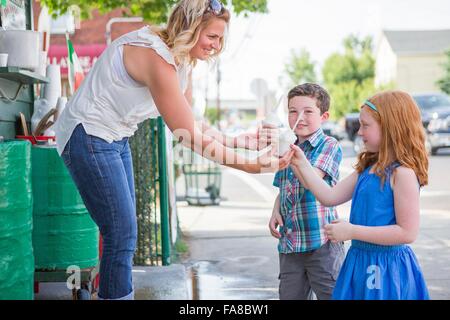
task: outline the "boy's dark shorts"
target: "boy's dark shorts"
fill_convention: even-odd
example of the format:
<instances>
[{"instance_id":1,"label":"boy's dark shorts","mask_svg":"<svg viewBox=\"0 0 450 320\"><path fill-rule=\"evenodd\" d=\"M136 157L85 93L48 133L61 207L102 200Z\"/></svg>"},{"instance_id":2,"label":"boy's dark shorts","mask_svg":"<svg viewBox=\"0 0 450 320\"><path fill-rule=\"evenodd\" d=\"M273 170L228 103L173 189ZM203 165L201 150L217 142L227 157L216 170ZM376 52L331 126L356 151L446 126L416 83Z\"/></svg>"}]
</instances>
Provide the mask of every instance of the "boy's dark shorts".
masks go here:
<instances>
[{"instance_id":1,"label":"boy's dark shorts","mask_svg":"<svg viewBox=\"0 0 450 320\"><path fill-rule=\"evenodd\" d=\"M306 300L313 298L312 290L319 300L330 300L341 267L345 257L345 251L343 242L335 243L329 241L318 249L311 252L301 253L279 254L280 269L279 280L280 280L279 291L280 300Z\"/></svg>"}]
</instances>

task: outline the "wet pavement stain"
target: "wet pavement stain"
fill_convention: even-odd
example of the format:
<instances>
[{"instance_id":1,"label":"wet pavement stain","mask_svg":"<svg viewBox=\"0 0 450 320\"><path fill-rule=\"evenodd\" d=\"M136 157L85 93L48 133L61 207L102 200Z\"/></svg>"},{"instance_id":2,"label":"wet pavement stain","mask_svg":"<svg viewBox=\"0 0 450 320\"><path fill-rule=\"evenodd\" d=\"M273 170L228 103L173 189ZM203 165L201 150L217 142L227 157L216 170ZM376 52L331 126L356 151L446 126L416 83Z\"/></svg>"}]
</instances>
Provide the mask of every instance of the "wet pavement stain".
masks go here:
<instances>
[{"instance_id":1,"label":"wet pavement stain","mask_svg":"<svg viewBox=\"0 0 450 320\"><path fill-rule=\"evenodd\" d=\"M265 257L246 257L229 258L222 261L200 261L192 262L187 268L190 275L189 279L192 292L192 300L263 300L278 299L278 288L267 287L255 277L244 275L228 274L224 273L224 269L227 269L227 264L233 263L234 265L238 264L247 271L250 266L253 268L257 267L258 263L263 262Z\"/></svg>"}]
</instances>

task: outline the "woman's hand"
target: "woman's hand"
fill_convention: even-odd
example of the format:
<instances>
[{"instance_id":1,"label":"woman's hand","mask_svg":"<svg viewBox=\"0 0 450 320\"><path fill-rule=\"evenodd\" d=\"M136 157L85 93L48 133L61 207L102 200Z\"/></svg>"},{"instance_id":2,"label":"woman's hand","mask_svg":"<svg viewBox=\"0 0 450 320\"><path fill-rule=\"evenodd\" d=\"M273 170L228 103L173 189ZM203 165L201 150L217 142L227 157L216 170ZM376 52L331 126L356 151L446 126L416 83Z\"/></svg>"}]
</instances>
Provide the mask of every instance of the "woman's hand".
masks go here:
<instances>
[{"instance_id":1,"label":"woman's hand","mask_svg":"<svg viewBox=\"0 0 450 320\"><path fill-rule=\"evenodd\" d=\"M266 124L261 127L258 127L257 136L257 150L262 150L270 145L275 144L278 142L279 136L279 128L276 127L271 125Z\"/></svg>"},{"instance_id":2,"label":"woman's hand","mask_svg":"<svg viewBox=\"0 0 450 320\"><path fill-rule=\"evenodd\" d=\"M242 148L250 150L259 150L258 147L258 133L247 132L239 135L234 139L236 139L234 145L235 148Z\"/></svg>"},{"instance_id":3,"label":"woman's hand","mask_svg":"<svg viewBox=\"0 0 450 320\"><path fill-rule=\"evenodd\" d=\"M230 147L237 148L243 148L245 149L259 151L264 149L278 140L279 133L279 129L271 126L267 126L262 128L260 127L256 133L252 132L247 132L240 134L234 138L233 146Z\"/></svg>"},{"instance_id":4,"label":"woman's hand","mask_svg":"<svg viewBox=\"0 0 450 320\"><path fill-rule=\"evenodd\" d=\"M332 222L332 223L324 226L325 232L325 233L330 241L334 242L334 243L353 239L353 225L345 220L338 219L333 221Z\"/></svg>"},{"instance_id":5,"label":"woman's hand","mask_svg":"<svg viewBox=\"0 0 450 320\"><path fill-rule=\"evenodd\" d=\"M290 164L293 153L292 151L287 152L280 158L274 156L275 148L271 148L271 150L264 153L257 158L255 164L255 160L248 160L252 163L247 164L243 170L252 173L275 172L287 168Z\"/></svg>"},{"instance_id":6,"label":"woman's hand","mask_svg":"<svg viewBox=\"0 0 450 320\"><path fill-rule=\"evenodd\" d=\"M286 152L283 156L279 158L274 156L275 150L273 146L270 151L263 154L256 159L258 159L258 163L261 163L261 172L274 172L278 171L283 170L289 166L293 155L293 151Z\"/></svg>"}]
</instances>

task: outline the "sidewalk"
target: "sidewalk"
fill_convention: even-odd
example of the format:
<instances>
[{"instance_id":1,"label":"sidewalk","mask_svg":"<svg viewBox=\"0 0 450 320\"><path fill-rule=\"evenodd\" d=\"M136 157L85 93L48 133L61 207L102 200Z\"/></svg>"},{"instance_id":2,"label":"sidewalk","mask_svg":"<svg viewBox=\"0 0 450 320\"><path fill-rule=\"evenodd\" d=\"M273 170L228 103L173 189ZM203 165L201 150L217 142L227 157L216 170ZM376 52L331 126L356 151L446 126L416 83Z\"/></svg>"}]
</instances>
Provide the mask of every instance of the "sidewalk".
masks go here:
<instances>
[{"instance_id":1,"label":"sidewalk","mask_svg":"<svg viewBox=\"0 0 450 320\"><path fill-rule=\"evenodd\" d=\"M135 300L187 300L191 299L191 292L188 274L185 266L180 264L173 264L169 266L143 267L133 267L133 281L135 289ZM72 292L66 287L65 283L40 283L40 293L35 295L35 300L72 300Z\"/></svg>"}]
</instances>

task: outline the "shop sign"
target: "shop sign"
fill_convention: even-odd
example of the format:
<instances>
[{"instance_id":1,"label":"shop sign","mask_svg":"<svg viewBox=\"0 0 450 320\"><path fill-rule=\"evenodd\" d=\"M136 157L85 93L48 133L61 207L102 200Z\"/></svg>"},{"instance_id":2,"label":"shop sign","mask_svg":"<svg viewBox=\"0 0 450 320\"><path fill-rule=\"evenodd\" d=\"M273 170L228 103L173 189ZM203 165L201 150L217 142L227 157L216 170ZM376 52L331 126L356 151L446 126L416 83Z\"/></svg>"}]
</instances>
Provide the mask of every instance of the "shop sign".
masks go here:
<instances>
[{"instance_id":1,"label":"shop sign","mask_svg":"<svg viewBox=\"0 0 450 320\"><path fill-rule=\"evenodd\" d=\"M0 11L0 15L1 25L3 29L10 30L26 30L26 13L24 0L0 0L1 2Z\"/></svg>"}]
</instances>

